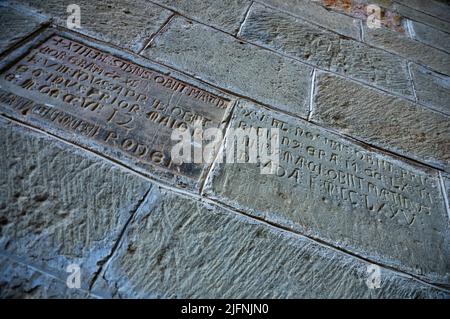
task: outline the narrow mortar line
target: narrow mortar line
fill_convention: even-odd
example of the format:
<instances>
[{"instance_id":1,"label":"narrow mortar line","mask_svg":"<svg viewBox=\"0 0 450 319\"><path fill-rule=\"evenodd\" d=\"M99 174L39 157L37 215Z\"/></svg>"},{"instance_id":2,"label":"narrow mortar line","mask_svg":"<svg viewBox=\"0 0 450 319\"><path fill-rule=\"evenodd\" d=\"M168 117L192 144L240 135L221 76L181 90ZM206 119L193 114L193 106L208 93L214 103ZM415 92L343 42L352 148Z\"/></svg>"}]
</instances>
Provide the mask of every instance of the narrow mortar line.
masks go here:
<instances>
[{"instance_id":1,"label":"narrow mortar line","mask_svg":"<svg viewBox=\"0 0 450 319\"><path fill-rule=\"evenodd\" d=\"M173 192L177 194L180 194L199 201L223 208L235 214L244 216L249 219L269 226L272 228L287 234L299 236L304 239L319 245L322 247L335 251L341 254L355 258L359 260L378 265L383 268L388 269L394 272L435 288L446 292L450 292L450 289L425 281L408 273L398 269L393 268L384 264L375 262L348 251L342 248L333 246L333 245L316 238L307 236L295 230L289 228L263 219L249 214L220 201L220 200L188 191L177 188L160 182L133 170L126 166L120 163L112 161L101 154L93 152L71 142L53 135L52 134L17 120L9 118L8 116L0 115L1 118L4 118L9 121L28 128L39 133L55 138L66 144L83 150L100 158L119 166L141 178L149 181L157 186ZM145 200L146 196L145 195L143 200Z\"/></svg>"},{"instance_id":2,"label":"narrow mortar line","mask_svg":"<svg viewBox=\"0 0 450 319\"><path fill-rule=\"evenodd\" d=\"M139 55L148 48L156 37L168 26L170 22L176 15L176 13L172 13L160 27L157 31L150 36L146 43L141 50L140 50L136 53Z\"/></svg>"},{"instance_id":3,"label":"narrow mortar line","mask_svg":"<svg viewBox=\"0 0 450 319\"><path fill-rule=\"evenodd\" d=\"M250 13L250 10L253 5L253 3L255 2L251 1L249 6L248 7L246 11L243 19L240 24L239 28L235 36L237 39L241 33L243 27L246 22L247 19Z\"/></svg>"},{"instance_id":4,"label":"narrow mortar line","mask_svg":"<svg viewBox=\"0 0 450 319\"><path fill-rule=\"evenodd\" d=\"M311 121L314 109L315 86L316 76L316 69L313 69L311 80L310 96L309 107L309 111L307 119L307 121Z\"/></svg>"},{"instance_id":5,"label":"narrow mortar line","mask_svg":"<svg viewBox=\"0 0 450 319\"><path fill-rule=\"evenodd\" d=\"M411 87L413 92L416 103L418 102L418 98L416 90L416 86L414 82L413 74L412 73L411 62L407 61L406 60L406 64L409 76L409 79L411 83Z\"/></svg>"},{"instance_id":6,"label":"narrow mortar line","mask_svg":"<svg viewBox=\"0 0 450 319\"><path fill-rule=\"evenodd\" d=\"M360 20L359 28L359 32L360 40L362 43L366 43L364 37L364 23L366 23L362 20Z\"/></svg>"},{"instance_id":7,"label":"narrow mortar line","mask_svg":"<svg viewBox=\"0 0 450 319\"><path fill-rule=\"evenodd\" d=\"M439 176L440 184L444 200L444 205L445 203L447 213L449 218L449 226L450 224L450 210L449 197L448 199L449 194L447 192L445 184L444 178L441 172L439 172Z\"/></svg>"},{"instance_id":8,"label":"narrow mortar line","mask_svg":"<svg viewBox=\"0 0 450 319\"><path fill-rule=\"evenodd\" d=\"M211 174L214 166L217 161L219 156L223 155L222 151L225 146L226 141L225 138L230 127L232 122L232 118L236 107L240 100L236 100L233 105L228 114L229 117L228 122L225 127L222 133L223 138L218 149L218 151L215 155L214 159L210 164L208 168L207 172L204 176L200 184L199 190L199 194L202 195L207 181Z\"/></svg>"},{"instance_id":9,"label":"narrow mortar line","mask_svg":"<svg viewBox=\"0 0 450 319\"><path fill-rule=\"evenodd\" d=\"M90 293L93 287L96 282L98 277L101 273L104 267L111 259L119 246L125 233L128 228L128 226L147 197L152 190L154 186L150 186L143 196L138 202L135 207L130 214L122 229L109 254L103 258L99 261L97 263L101 262L100 266L94 275L90 283L88 289Z\"/></svg>"}]
</instances>

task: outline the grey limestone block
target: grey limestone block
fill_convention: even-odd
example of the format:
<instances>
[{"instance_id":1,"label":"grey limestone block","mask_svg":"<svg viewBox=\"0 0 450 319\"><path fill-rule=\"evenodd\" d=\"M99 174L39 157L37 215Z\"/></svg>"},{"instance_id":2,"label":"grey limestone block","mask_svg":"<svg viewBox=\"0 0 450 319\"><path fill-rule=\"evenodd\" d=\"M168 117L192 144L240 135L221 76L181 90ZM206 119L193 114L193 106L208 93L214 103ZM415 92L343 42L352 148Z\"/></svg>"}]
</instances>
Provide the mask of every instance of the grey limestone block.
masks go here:
<instances>
[{"instance_id":1,"label":"grey limestone block","mask_svg":"<svg viewBox=\"0 0 450 319\"><path fill-rule=\"evenodd\" d=\"M78 264L83 272L82 287L86 288L110 253L120 234L139 202L150 188L150 183L111 164L47 136L17 126L11 123L0 122L2 151L0 157L0 250L37 264L63 273L69 264Z\"/></svg>"},{"instance_id":2,"label":"grey limestone block","mask_svg":"<svg viewBox=\"0 0 450 319\"><path fill-rule=\"evenodd\" d=\"M104 269L92 291L99 296L121 298L319 298L449 298L445 292L383 268L379 268L380 280L378 289L373 289L370 270L373 265L334 250L329 249L294 234L287 233L222 208L154 187L128 228L116 252Z\"/></svg>"}]
</instances>

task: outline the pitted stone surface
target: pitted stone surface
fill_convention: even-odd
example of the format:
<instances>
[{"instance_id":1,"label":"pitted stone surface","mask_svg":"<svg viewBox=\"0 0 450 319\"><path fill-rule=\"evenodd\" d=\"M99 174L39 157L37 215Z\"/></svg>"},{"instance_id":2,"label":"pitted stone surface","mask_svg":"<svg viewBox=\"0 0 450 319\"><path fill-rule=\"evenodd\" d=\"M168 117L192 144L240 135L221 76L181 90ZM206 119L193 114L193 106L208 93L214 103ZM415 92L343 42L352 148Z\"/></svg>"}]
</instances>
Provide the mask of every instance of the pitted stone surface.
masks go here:
<instances>
[{"instance_id":1,"label":"pitted stone surface","mask_svg":"<svg viewBox=\"0 0 450 319\"><path fill-rule=\"evenodd\" d=\"M406 6L413 8L417 10L428 14L435 17L439 18L445 21L450 21L450 6L441 2L432 0L422 1L424 0L396 0L396 2L400 3Z\"/></svg>"},{"instance_id":2,"label":"pitted stone surface","mask_svg":"<svg viewBox=\"0 0 450 319\"><path fill-rule=\"evenodd\" d=\"M66 11L70 4L77 4L80 8L81 28L75 30L88 35L134 51L138 51L142 49L150 37L159 30L159 29L170 16L171 12L147 1L143 0L124 1L120 0L105 0L101 1L81 0L76 1L70 0L21 0L19 3L47 16L54 18L57 23L63 26L67 26L67 20L71 14Z\"/></svg>"},{"instance_id":3,"label":"pitted stone surface","mask_svg":"<svg viewBox=\"0 0 450 319\"><path fill-rule=\"evenodd\" d=\"M150 188L150 184L109 164L40 134L19 128L15 125L1 122L0 133L2 148L0 155L0 249L30 261L63 272L69 264L80 264L82 271L82 287L86 287L103 260L110 252L114 244L138 202Z\"/></svg>"},{"instance_id":4,"label":"pitted stone surface","mask_svg":"<svg viewBox=\"0 0 450 319\"><path fill-rule=\"evenodd\" d=\"M43 17L35 16L14 9L10 7L5 6L0 3L0 26L2 31L0 34L0 53L11 46L19 41L23 38L39 28L46 21Z\"/></svg>"},{"instance_id":5,"label":"pitted stone surface","mask_svg":"<svg viewBox=\"0 0 450 319\"><path fill-rule=\"evenodd\" d=\"M439 75L415 64L411 64L412 75L416 93L419 102L429 105L435 109L447 114L450 115L450 76Z\"/></svg>"},{"instance_id":6,"label":"pitted stone surface","mask_svg":"<svg viewBox=\"0 0 450 319\"><path fill-rule=\"evenodd\" d=\"M410 23L414 37L418 40L426 44L445 51L450 52L450 34L433 28L424 24L412 21Z\"/></svg>"},{"instance_id":7,"label":"pitted stone surface","mask_svg":"<svg viewBox=\"0 0 450 319\"><path fill-rule=\"evenodd\" d=\"M239 104L230 127L244 128L271 127L280 129L280 165L275 175L263 175L256 164L220 164L217 160L205 188L207 195L247 213L285 227L290 228L355 253L440 283L450 284L450 233L447 213L444 205L438 172L432 170L411 166L396 159L371 151L301 120L296 121L276 113L262 110L248 103Z\"/></svg>"},{"instance_id":8,"label":"pitted stone surface","mask_svg":"<svg viewBox=\"0 0 450 319\"><path fill-rule=\"evenodd\" d=\"M160 4L186 16L230 33L235 34L238 30L247 10L251 3L249 0L216 0L212 1L196 0L153 0L153 2Z\"/></svg>"},{"instance_id":9,"label":"pitted stone surface","mask_svg":"<svg viewBox=\"0 0 450 319\"><path fill-rule=\"evenodd\" d=\"M358 19L354 19L346 15L330 11L321 6L320 3L308 0L261 0L261 2L267 5L290 13L314 24L317 24L323 27L334 31L345 36L356 39L360 39L360 25Z\"/></svg>"},{"instance_id":10,"label":"pitted stone surface","mask_svg":"<svg viewBox=\"0 0 450 319\"><path fill-rule=\"evenodd\" d=\"M81 298L89 298L89 294L79 289L69 289L66 285L65 281L50 275L41 272L30 266L23 264L0 255L0 299L32 299L55 298L57 299L66 298L76 299Z\"/></svg>"},{"instance_id":11,"label":"pitted stone surface","mask_svg":"<svg viewBox=\"0 0 450 319\"><path fill-rule=\"evenodd\" d=\"M326 31L283 13L257 5L253 5L240 33L241 37L253 43L259 44L284 53L293 57L325 69L337 72L388 90L408 96L413 96L406 63L398 57L378 49L370 47L360 42Z\"/></svg>"},{"instance_id":12,"label":"pitted stone surface","mask_svg":"<svg viewBox=\"0 0 450 319\"><path fill-rule=\"evenodd\" d=\"M434 48L422 43L409 38L404 35L397 32L394 32L384 28L375 28L371 29L365 26L363 27L364 36L364 41L372 45L383 48L388 51L399 55L404 58L427 66L434 70L444 74L450 75L450 54Z\"/></svg>"},{"instance_id":13,"label":"pitted stone surface","mask_svg":"<svg viewBox=\"0 0 450 319\"><path fill-rule=\"evenodd\" d=\"M308 241L298 236L282 232L214 206L206 205L198 201L155 188L141 207L126 232L117 252L105 268L93 290L100 293L105 285L111 288L109 292L102 291L107 297L170 298L386 298L445 298L449 295L386 270L381 271L382 280L381 289L369 289L366 284L368 264Z\"/></svg>"},{"instance_id":14,"label":"pitted stone surface","mask_svg":"<svg viewBox=\"0 0 450 319\"><path fill-rule=\"evenodd\" d=\"M223 88L273 106L282 110L306 117L308 113L311 67L287 58L282 57L267 51L243 42L206 26L191 22L181 17L174 18L166 29L154 40L149 48L143 52L144 56L184 71L196 77Z\"/></svg>"},{"instance_id":15,"label":"pitted stone surface","mask_svg":"<svg viewBox=\"0 0 450 319\"><path fill-rule=\"evenodd\" d=\"M450 21L445 21L422 12L413 9L407 6L397 3L393 3L393 9L400 14L412 20L417 21L430 26L436 29L450 33Z\"/></svg>"},{"instance_id":16,"label":"pitted stone surface","mask_svg":"<svg viewBox=\"0 0 450 319\"><path fill-rule=\"evenodd\" d=\"M417 104L392 96L371 88L365 87L357 83L329 74L324 73L317 76L313 120L334 128L346 134L371 144L436 166L446 170L450 170L450 122L449 117Z\"/></svg>"}]
</instances>

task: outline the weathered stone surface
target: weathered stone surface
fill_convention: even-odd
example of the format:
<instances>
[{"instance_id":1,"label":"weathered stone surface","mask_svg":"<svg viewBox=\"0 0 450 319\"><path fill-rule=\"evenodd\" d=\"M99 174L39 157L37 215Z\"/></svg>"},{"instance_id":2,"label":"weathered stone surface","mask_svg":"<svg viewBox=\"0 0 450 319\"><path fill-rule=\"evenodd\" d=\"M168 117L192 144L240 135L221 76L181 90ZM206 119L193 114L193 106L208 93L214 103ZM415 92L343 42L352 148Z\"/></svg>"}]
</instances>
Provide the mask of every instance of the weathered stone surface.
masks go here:
<instances>
[{"instance_id":1,"label":"weathered stone surface","mask_svg":"<svg viewBox=\"0 0 450 319\"><path fill-rule=\"evenodd\" d=\"M174 18L167 28L153 41L151 46L143 52L144 55L161 63L175 67L203 80L277 108L306 117L308 113L311 68L293 60L279 56L265 50L237 40L232 37L197 23L193 23L181 17Z\"/></svg>"},{"instance_id":2,"label":"weathered stone surface","mask_svg":"<svg viewBox=\"0 0 450 319\"><path fill-rule=\"evenodd\" d=\"M332 10L343 13L362 20L363 23L367 23L368 18L372 15L373 11L369 6L376 5L380 11L380 24L388 28L400 32L404 31L402 24L403 17L391 9L392 5L392 0L361 0L341 1L317 0L329 10Z\"/></svg>"},{"instance_id":3,"label":"weathered stone surface","mask_svg":"<svg viewBox=\"0 0 450 319\"><path fill-rule=\"evenodd\" d=\"M153 0L153 2L160 4L186 16L230 33L235 34L238 30L247 10L251 3L249 0L215 0L211 1L197 0L191 0L187 1L183 0Z\"/></svg>"},{"instance_id":4,"label":"weathered stone surface","mask_svg":"<svg viewBox=\"0 0 450 319\"><path fill-rule=\"evenodd\" d=\"M415 64L411 64L411 68L414 85L418 100L423 103L431 106L440 111L450 115L450 77L446 76L442 76L430 71Z\"/></svg>"},{"instance_id":5,"label":"weathered stone surface","mask_svg":"<svg viewBox=\"0 0 450 319\"><path fill-rule=\"evenodd\" d=\"M421 43L405 36L397 32L394 32L384 28L375 28L371 29L365 26L363 27L364 37L364 41L375 46L383 48L388 51L395 53L409 60L426 65L431 68L441 73L450 75L450 54Z\"/></svg>"},{"instance_id":6,"label":"weathered stone surface","mask_svg":"<svg viewBox=\"0 0 450 319\"><path fill-rule=\"evenodd\" d=\"M328 125L346 134L376 146L435 166L450 171L450 122L449 117L427 108L399 98L385 94L375 89L365 87L357 83L329 74L324 73L317 77L315 103L315 109L312 117L314 121Z\"/></svg>"},{"instance_id":7,"label":"weathered stone surface","mask_svg":"<svg viewBox=\"0 0 450 319\"><path fill-rule=\"evenodd\" d=\"M360 23L358 19L354 19L346 15L328 10L321 6L320 3L308 0L261 0L261 2L272 7L280 9L313 23L334 31L345 36L360 40Z\"/></svg>"},{"instance_id":8,"label":"weathered stone surface","mask_svg":"<svg viewBox=\"0 0 450 319\"><path fill-rule=\"evenodd\" d=\"M2 31L0 34L0 53L37 29L47 20L42 17L38 16L34 16L20 12L10 7L5 6L0 3L0 26Z\"/></svg>"},{"instance_id":9,"label":"weathered stone surface","mask_svg":"<svg viewBox=\"0 0 450 319\"><path fill-rule=\"evenodd\" d=\"M410 25L414 38L424 43L437 48L450 52L450 34L433 28L424 24L413 21L409 21Z\"/></svg>"},{"instance_id":10,"label":"weathered stone surface","mask_svg":"<svg viewBox=\"0 0 450 319\"><path fill-rule=\"evenodd\" d=\"M0 123L0 137L2 148L0 155L0 249L51 269L64 272L69 264L79 264L82 272L82 287L86 288L95 273L108 255L136 206L150 188L149 183L114 166L55 140L11 124Z\"/></svg>"},{"instance_id":11,"label":"weathered stone surface","mask_svg":"<svg viewBox=\"0 0 450 319\"><path fill-rule=\"evenodd\" d=\"M173 162L171 154L172 147L179 141L171 140L172 131L177 128L188 128L192 130L196 124L205 128L225 126L226 113L232 102L216 90L212 92L203 90L204 86L198 86L175 78L166 73L147 68L112 55L76 41L57 35L53 35L0 75L0 109L5 113L38 126L86 147L105 154L131 167L184 188L198 189L199 178L206 171L207 165L204 160L198 164L189 163L177 164ZM7 91L17 93L11 95Z\"/></svg>"},{"instance_id":12,"label":"weathered stone surface","mask_svg":"<svg viewBox=\"0 0 450 319\"><path fill-rule=\"evenodd\" d=\"M247 128L251 127L280 128L280 165L275 175L262 175L257 164L220 164L216 161L205 186L205 193L210 197L247 213L294 230L354 253L439 283L450 284L450 231L438 175L436 171L409 165L394 158L382 155L378 152L369 151L345 139L306 122L264 110L243 101L236 109L231 127ZM333 93L340 92L341 87L333 87ZM342 87L351 85L342 80ZM371 115L372 122L378 117ZM372 96L368 94L368 102Z\"/></svg>"},{"instance_id":13,"label":"weathered stone surface","mask_svg":"<svg viewBox=\"0 0 450 319\"><path fill-rule=\"evenodd\" d=\"M441 2L430 0L425 1L421 0L397 0L395 1L404 5L415 9L419 11L423 12L441 19L445 21L450 21L450 6Z\"/></svg>"},{"instance_id":14,"label":"weathered stone surface","mask_svg":"<svg viewBox=\"0 0 450 319\"><path fill-rule=\"evenodd\" d=\"M450 32L450 22L445 21L434 17L424 13L418 11L406 6L396 3L393 4L393 9L402 15L408 18L428 25L432 27L446 32Z\"/></svg>"},{"instance_id":15,"label":"weathered stone surface","mask_svg":"<svg viewBox=\"0 0 450 319\"><path fill-rule=\"evenodd\" d=\"M142 0L123 1L119 0L106 0L102 1L80 0L75 2L72 0L21 0L20 4L31 8L41 13L53 18L55 22L66 27L67 20L70 14L67 11L67 6L74 3L80 6L81 12L81 28L76 30L87 35L106 41L131 50L138 51L142 49L151 35L157 32L158 30L169 17L171 12L148 1Z\"/></svg>"},{"instance_id":16,"label":"weathered stone surface","mask_svg":"<svg viewBox=\"0 0 450 319\"><path fill-rule=\"evenodd\" d=\"M392 54L370 47L363 43L346 38L316 27L283 13L272 10L259 5L253 5L240 33L241 37L251 42L268 47L325 69L334 71L397 93L412 96L412 92L406 62Z\"/></svg>"},{"instance_id":17,"label":"weathered stone surface","mask_svg":"<svg viewBox=\"0 0 450 319\"><path fill-rule=\"evenodd\" d=\"M381 289L368 289L368 264L336 251L330 250L295 235L283 232L228 211L158 189L154 189L128 228L123 240L92 291L100 290L105 285L111 287L109 295L114 297L163 298L365 298L445 298L446 294L405 277L401 277L390 271L381 268Z\"/></svg>"},{"instance_id":18,"label":"weathered stone surface","mask_svg":"<svg viewBox=\"0 0 450 319\"><path fill-rule=\"evenodd\" d=\"M0 256L0 299L12 298L17 299L32 299L55 298L59 299L64 298L89 298L89 294L79 289L71 289L67 287L65 281L27 265L1 255Z\"/></svg>"}]
</instances>

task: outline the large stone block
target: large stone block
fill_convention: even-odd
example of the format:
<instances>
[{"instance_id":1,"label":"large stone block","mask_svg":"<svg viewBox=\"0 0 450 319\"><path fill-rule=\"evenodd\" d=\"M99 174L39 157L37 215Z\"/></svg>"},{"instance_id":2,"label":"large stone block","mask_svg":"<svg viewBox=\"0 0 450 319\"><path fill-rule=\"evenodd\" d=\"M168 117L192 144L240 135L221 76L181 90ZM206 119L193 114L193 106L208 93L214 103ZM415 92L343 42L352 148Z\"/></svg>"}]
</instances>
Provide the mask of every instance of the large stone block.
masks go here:
<instances>
[{"instance_id":1,"label":"large stone block","mask_svg":"<svg viewBox=\"0 0 450 319\"><path fill-rule=\"evenodd\" d=\"M420 102L430 106L440 111L450 115L450 76L439 75L415 64L411 64L411 68L413 80L417 97Z\"/></svg>"},{"instance_id":2,"label":"large stone block","mask_svg":"<svg viewBox=\"0 0 450 319\"><path fill-rule=\"evenodd\" d=\"M67 8L71 4L77 4L80 8L81 28L77 28L76 31L134 51L138 51L142 49L150 37L158 31L171 14L170 11L144 0L133 0L129 1L113 0L96 1L84 0L75 1L69 0L24 0L17 3L26 6L40 13L53 18L55 22L63 26L67 26L67 22L70 15Z\"/></svg>"},{"instance_id":3,"label":"large stone block","mask_svg":"<svg viewBox=\"0 0 450 319\"><path fill-rule=\"evenodd\" d=\"M369 28L365 26L363 27L364 37L364 41L368 43L399 55L404 58L427 66L434 70L445 74L450 75L450 54L417 41L408 37L403 34L383 28Z\"/></svg>"},{"instance_id":4,"label":"large stone block","mask_svg":"<svg viewBox=\"0 0 450 319\"><path fill-rule=\"evenodd\" d=\"M365 44L327 31L283 13L258 5L253 5L240 33L241 37L253 43L268 47L322 68L340 73L396 93L412 96L412 90L407 68L406 62L395 55L370 47Z\"/></svg>"},{"instance_id":5,"label":"large stone block","mask_svg":"<svg viewBox=\"0 0 450 319\"><path fill-rule=\"evenodd\" d=\"M28 13L11 8L0 3L0 26L2 30L0 34L0 53L36 30L44 23L48 20L38 15L32 15Z\"/></svg>"},{"instance_id":6,"label":"large stone block","mask_svg":"<svg viewBox=\"0 0 450 319\"><path fill-rule=\"evenodd\" d=\"M121 58L118 52L105 47L99 47L94 43L87 44L72 34L54 35L51 30L29 45L36 45L20 59L9 65L0 75L0 109L2 113L33 125L97 152L143 173L183 188L197 189L209 166L206 156L195 162L178 163L172 157L172 148L179 142L171 137L174 130L187 128L192 132L196 127L209 128L226 126L227 114L233 103L230 97L217 90L174 72L169 72L143 58L127 55Z\"/></svg>"},{"instance_id":7,"label":"large stone block","mask_svg":"<svg viewBox=\"0 0 450 319\"><path fill-rule=\"evenodd\" d=\"M280 144L279 167L274 175L261 174L257 164L223 163L216 161L205 185L205 193L210 197L254 216L297 231L363 257L420 276L425 280L450 285L450 230L439 178L437 171L409 164L392 157L370 150L307 122L261 109L249 103L241 102L235 111L230 127L245 128L279 128ZM340 87L334 87L332 91L337 101L339 98ZM371 114L370 119L375 122L380 116ZM343 87L350 85L340 79Z\"/></svg>"},{"instance_id":8,"label":"large stone block","mask_svg":"<svg viewBox=\"0 0 450 319\"><path fill-rule=\"evenodd\" d=\"M360 22L358 19L354 19L346 15L331 11L326 9L317 2L306 0L261 0L261 2L267 5L290 13L314 24L319 25L327 29L329 29L342 35L356 39L360 39Z\"/></svg>"},{"instance_id":9,"label":"large stone block","mask_svg":"<svg viewBox=\"0 0 450 319\"><path fill-rule=\"evenodd\" d=\"M244 18L246 12L251 3L249 0L202 0L153 0L153 2L160 4L184 15L188 17L230 33L235 34L239 29L240 25Z\"/></svg>"},{"instance_id":10,"label":"large stone block","mask_svg":"<svg viewBox=\"0 0 450 319\"><path fill-rule=\"evenodd\" d=\"M317 77L313 117L313 121L330 126L346 134L368 143L446 170L450 170L450 124L449 117L417 104L386 94L382 92L330 74L324 73Z\"/></svg>"},{"instance_id":11,"label":"large stone block","mask_svg":"<svg viewBox=\"0 0 450 319\"><path fill-rule=\"evenodd\" d=\"M446 298L448 294L385 269L380 269L381 284L379 289L370 289L370 264L333 250L328 249L294 234L290 234L220 208L155 188L141 207L127 230L123 240L94 287L93 291L107 296L127 298L331 298Z\"/></svg>"},{"instance_id":12,"label":"large stone block","mask_svg":"<svg viewBox=\"0 0 450 319\"><path fill-rule=\"evenodd\" d=\"M149 183L106 162L60 142L54 139L11 124L0 123L0 137L2 148L0 155L0 249L24 259L64 273L69 264L79 264L82 272L82 287L87 288L88 284L111 251L120 234L139 202L150 188Z\"/></svg>"},{"instance_id":13,"label":"large stone block","mask_svg":"<svg viewBox=\"0 0 450 319\"><path fill-rule=\"evenodd\" d=\"M181 17L174 18L167 28L154 40L149 48L143 52L144 56L186 72L196 77L220 87L269 105L290 112L307 118L309 106L309 97L312 68L296 61L280 56L257 47L240 41L230 36L203 25L191 22Z\"/></svg>"}]
</instances>

